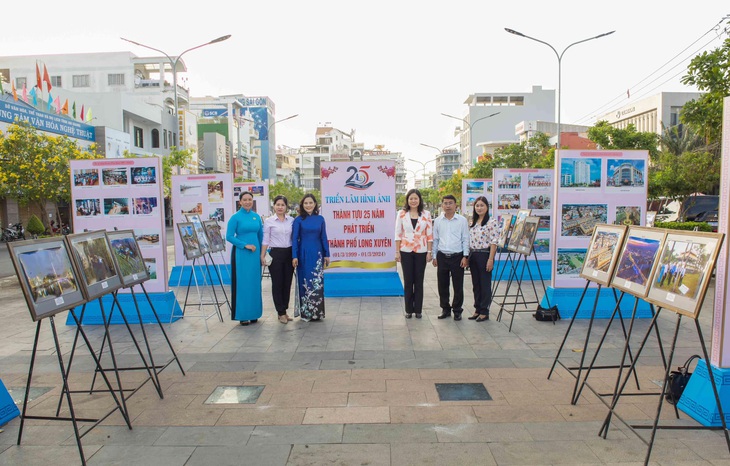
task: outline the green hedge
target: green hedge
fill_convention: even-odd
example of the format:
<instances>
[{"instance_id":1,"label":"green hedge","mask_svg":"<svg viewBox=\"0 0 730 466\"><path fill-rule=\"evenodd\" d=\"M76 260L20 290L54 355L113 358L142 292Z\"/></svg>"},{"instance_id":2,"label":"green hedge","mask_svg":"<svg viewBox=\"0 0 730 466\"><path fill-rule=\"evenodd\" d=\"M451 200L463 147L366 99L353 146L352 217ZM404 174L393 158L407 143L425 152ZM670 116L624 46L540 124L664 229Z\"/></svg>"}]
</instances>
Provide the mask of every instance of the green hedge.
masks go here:
<instances>
[{"instance_id":1,"label":"green hedge","mask_svg":"<svg viewBox=\"0 0 730 466\"><path fill-rule=\"evenodd\" d=\"M45 227L40 219L36 215L32 215L28 221L26 228L28 232L34 235L38 235L45 232Z\"/></svg>"},{"instance_id":2,"label":"green hedge","mask_svg":"<svg viewBox=\"0 0 730 466\"><path fill-rule=\"evenodd\" d=\"M708 223L704 222L656 222L654 227L678 230L694 231L695 227L700 231L709 232L713 232L712 227Z\"/></svg>"}]
</instances>

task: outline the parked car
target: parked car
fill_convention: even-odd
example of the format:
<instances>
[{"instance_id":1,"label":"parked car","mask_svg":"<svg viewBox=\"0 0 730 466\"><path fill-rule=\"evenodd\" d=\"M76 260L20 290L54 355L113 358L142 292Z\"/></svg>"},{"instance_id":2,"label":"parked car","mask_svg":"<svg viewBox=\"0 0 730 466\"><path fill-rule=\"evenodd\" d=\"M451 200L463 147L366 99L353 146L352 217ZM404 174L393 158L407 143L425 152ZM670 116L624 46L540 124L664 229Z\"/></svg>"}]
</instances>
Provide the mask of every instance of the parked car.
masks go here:
<instances>
[{"instance_id":1,"label":"parked car","mask_svg":"<svg viewBox=\"0 0 730 466\"><path fill-rule=\"evenodd\" d=\"M717 214L719 207L719 196L715 195L697 195L686 198L682 204L682 208L680 212L680 221L702 221L697 218L713 210Z\"/></svg>"},{"instance_id":2,"label":"parked car","mask_svg":"<svg viewBox=\"0 0 730 466\"><path fill-rule=\"evenodd\" d=\"M718 210L713 211L707 211L697 216L695 221L700 222L705 222L712 227L714 233L718 231Z\"/></svg>"}]
</instances>

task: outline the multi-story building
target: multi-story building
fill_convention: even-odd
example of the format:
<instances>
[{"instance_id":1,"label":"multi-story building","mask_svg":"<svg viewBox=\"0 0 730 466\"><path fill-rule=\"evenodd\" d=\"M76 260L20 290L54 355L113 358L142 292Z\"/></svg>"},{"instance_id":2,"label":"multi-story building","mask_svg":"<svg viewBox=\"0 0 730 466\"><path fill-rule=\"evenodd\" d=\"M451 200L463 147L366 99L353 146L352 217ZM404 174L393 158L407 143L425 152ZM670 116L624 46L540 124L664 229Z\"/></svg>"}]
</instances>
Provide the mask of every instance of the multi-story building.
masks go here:
<instances>
[{"instance_id":1,"label":"multi-story building","mask_svg":"<svg viewBox=\"0 0 730 466\"><path fill-rule=\"evenodd\" d=\"M478 146L489 147L493 146L500 147L513 142L519 142L515 136L515 125L522 121L541 120L552 121L555 115L555 90L543 90L541 86L533 86L531 92L523 93L476 93L468 96L464 103L468 106L467 114L463 119L463 124L456 127L456 133L460 135L460 151L462 155L462 165L464 169L468 169L476 163L478 158L483 153ZM499 111L499 115L489 116Z\"/></svg>"},{"instance_id":2,"label":"multi-story building","mask_svg":"<svg viewBox=\"0 0 730 466\"><path fill-rule=\"evenodd\" d=\"M276 169L277 177L276 181L285 181L298 186L300 185L300 174L298 166L298 161L299 149L283 145L277 146L276 158L277 162Z\"/></svg>"},{"instance_id":3,"label":"multi-story building","mask_svg":"<svg viewBox=\"0 0 730 466\"><path fill-rule=\"evenodd\" d=\"M436 178L435 182L436 186L442 181L447 181L461 168L461 153L456 149L443 149L436 159Z\"/></svg>"},{"instance_id":4,"label":"multi-story building","mask_svg":"<svg viewBox=\"0 0 730 466\"><path fill-rule=\"evenodd\" d=\"M320 175L320 166L322 161L339 160L352 160L353 153L362 155L361 145L353 150L354 140L354 132L347 133L331 126L327 123L317 128L315 134L315 138L316 144L301 146L299 153L299 168L301 176L301 186L307 190L316 189L321 190Z\"/></svg>"},{"instance_id":5,"label":"multi-story building","mask_svg":"<svg viewBox=\"0 0 730 466\"><path fill-rule=\"evenodd\" d=\"M697 92L662 92L623 106L607 113L597 119L599 121L606 121L612 126L619 128L626 128L629 124L633 124L638 132L651 132L661 135L664 127L680 125L679 115L684 104L691 100L699 98L702 94Z\"/></svg>"},{"instance_id":6,"label":"multi-story building","mask_svg":"<svg viewBox=\"0 0 730 466\"><path fill-rule=\"evenodd\" d=\"M362 158L363 161L368 161L387 160L395 162L396 174L395 178L396 184L396 195L402 194L406 194L406 176L405 161L401 152L393 152L386 150L384 146L380 145L376 145L374 149L370 150L364 150Z\"/></svg>"},{"instance_id":7,"label":"multi-story building","mask_svg":"<svg viewBox=\"0 0 730 466\"><path fill-rule=\"evenodd\" d=\"M276 180L276 151L275 134L276 130L275 109L275 103L267 96L251 97L239 94L222 96L221 98L236 98L241 106L241 115L243 120L251 122L257 137L251 142L252 158L260 158L252 164L260 168L260 179L268 180L273 184Z\"/></svg>"}]
</instances>

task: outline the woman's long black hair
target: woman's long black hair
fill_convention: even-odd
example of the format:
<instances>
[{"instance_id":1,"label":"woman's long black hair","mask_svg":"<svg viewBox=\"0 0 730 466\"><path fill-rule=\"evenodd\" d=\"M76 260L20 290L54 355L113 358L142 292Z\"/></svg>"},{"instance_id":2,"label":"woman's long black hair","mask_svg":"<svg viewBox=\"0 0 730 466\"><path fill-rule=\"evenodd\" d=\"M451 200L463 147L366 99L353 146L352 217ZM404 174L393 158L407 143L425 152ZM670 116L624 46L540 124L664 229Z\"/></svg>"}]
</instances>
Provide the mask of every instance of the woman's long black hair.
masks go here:
<instances>
[{"instance_id":1,"label":"woman's long black hair","mask_svg":"<svg viewBox=\"0 0 730 466\"><path fill-rule=\"evenodd\" d=\"M314 201L315 205L311 215L319 215L319 206L317 201L313 194L309 193L304 195L299 204L299 215L302 219L302 220L306 219L309 215L305 210L303 206L303 202L308 198L310 198Z\"/></svg>"},{"instance_id":2,"label":"woman's long black hair","mask_svg":"<svg viewBox=\"0 0 730 466\"><path fill-rule=\"evenodd\" d=\"M477 202L482 202L486 205L487 209L484 218L481 223L481 227L482 226L486 225L490 217L489 210L489 204L485 196L480 196L475 199L474 204L474 208L472 216L472 222L471 227L475 226L478 220L479 216L476 211L475 208Z\"/></svg>"},{"instance_id":3,"label":"woman's long black hair","mask_svg":"<svg viewBox=\"0 0 730 466\"><path fill-rule=\"evenodd\" d=\"M418 189L410 189L407 193L405 197L405 202L403 208L404 211L409 211L410 209L409 203L408 201L409 197L413 194L417 195L419 199L419 204L417 208L418 213L419 217L424 209L424 205L421 193Z\"/></svg>"}]
</instances>

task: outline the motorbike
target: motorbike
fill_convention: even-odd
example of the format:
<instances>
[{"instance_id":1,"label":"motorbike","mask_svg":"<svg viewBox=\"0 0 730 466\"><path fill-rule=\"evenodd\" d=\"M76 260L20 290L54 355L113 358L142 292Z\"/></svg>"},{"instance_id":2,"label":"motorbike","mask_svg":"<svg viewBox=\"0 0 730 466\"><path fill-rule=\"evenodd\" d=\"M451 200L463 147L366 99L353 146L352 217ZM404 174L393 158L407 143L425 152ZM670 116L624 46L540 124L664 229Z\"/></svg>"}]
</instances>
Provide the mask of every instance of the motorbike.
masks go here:
<instances>
[{"instance_id":1,"label":"motorbike","mask_svg":"<svg viewBox=\"0 0 730 466\"><path fill-rule=\"evenodd\" d=\"M6 242L10 242L16 240L26 240L25 234L25 230L21 222L3 228L1 236L0 241Z\"/></svg>"},{"instance_id":2,"label":"motorbike","mask_svg":"<svg viewBox=\"0 0 730 466\"><path fill-rule=\"evenodd\" d=\"M52 221L50 227L51 225L52 232L54 235L58 234L67 235L71 233L71 230L69 226L65 224L61 224L61 227L59 228L55 221Z\"/></svg>"}]
</instances>

